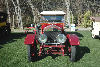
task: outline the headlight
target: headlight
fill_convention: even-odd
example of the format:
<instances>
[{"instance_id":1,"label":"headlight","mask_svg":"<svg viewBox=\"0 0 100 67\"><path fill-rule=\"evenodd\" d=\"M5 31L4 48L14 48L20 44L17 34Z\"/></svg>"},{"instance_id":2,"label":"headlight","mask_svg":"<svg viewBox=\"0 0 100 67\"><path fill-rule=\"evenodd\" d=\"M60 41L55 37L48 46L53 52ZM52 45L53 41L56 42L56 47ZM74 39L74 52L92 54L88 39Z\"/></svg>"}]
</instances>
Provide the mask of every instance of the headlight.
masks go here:
<instances>
[{"instance_id":1,"label":"headlight","mask_svg":"<svg viewBox=\"0 0 100 67\"><path fill-rule=\"evenodd\" d=\"M38 22L37 24L38 28L40 25Z\"/></svg>"},{"instance_id":2,"label":"headlight","mask_svg":"<svg viewBox=\"0 0 100 67\"><path fill-rule=\"evenodd\" d=\"M66 40L66 36L63 34L59 34L57 37L57 42L62 43L64 43Z\"/></svg>"},{"instance_id":3,"label":"headlight","mask_svg":"<svg viewBox=\"0 0 100 67\"><path fill-rule=\"evenodd\" d=\"M39 41L42 43L45 43L47 40L47 36L45 34L41 34L39 37Z\"/></svg>"}]
</instances>

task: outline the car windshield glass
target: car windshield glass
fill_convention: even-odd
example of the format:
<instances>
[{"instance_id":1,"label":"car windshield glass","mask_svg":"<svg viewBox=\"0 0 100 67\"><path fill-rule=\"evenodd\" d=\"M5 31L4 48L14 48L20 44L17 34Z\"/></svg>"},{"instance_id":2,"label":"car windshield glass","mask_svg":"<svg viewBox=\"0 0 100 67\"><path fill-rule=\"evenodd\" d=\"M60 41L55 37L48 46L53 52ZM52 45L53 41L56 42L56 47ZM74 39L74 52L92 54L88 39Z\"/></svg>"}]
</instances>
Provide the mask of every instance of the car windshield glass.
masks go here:
<instances>
[{"instance_id":1,"label":"car windshield glass","mask_svg":"<svg viewBox=\"0 0 100 67\"><path fill-rule=\"evenodd\" d=\"M41 22L47 21L50 22L54 22L52 21L57 22L62 22L63 18L63 16L41 16Z\"/></svg>"}]
</instances>

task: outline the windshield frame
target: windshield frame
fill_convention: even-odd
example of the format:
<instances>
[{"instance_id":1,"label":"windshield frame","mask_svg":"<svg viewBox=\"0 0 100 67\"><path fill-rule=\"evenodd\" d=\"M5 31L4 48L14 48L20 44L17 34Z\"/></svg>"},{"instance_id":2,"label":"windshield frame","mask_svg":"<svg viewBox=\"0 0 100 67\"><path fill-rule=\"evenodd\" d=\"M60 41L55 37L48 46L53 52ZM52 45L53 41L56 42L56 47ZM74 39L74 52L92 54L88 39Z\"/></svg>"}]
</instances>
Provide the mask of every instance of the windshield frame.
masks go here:
<instances>
[{"instance_id":1,"label":"windshield frame","mask_svg":"<svg viewBox=\"0 0 100 67\"><path fill-rule=\"evenodd\" d=\"M40 23L41 22L62 22L63 19L64 21L64 15L41 15ZM51 17L53 18L50 18ZM51 19L52 19L52 20L51 21ZM60 19L60 20L59 21L59 19Z\"/></svg>"}]
</instances>

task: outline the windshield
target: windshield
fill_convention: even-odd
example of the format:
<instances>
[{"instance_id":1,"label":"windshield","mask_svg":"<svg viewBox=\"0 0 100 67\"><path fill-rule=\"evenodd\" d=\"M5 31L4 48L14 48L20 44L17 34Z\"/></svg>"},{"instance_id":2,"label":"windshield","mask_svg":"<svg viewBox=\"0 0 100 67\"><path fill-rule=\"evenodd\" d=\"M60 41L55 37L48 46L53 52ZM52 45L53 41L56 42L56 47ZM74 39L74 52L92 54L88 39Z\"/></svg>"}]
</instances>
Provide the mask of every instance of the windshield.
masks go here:
<instances>
[{"instance_id":1,"label":"windshield","mask_svg":"<svg viewBox=\"0 0 100 67\"><path fill-rule=\"evenodd\" d=\"M64 20L63 16L41 16L41 22L46 22L44 21L50 22L54 22L52 21L57 22L62 22L63 18Z\"/></svg>"}]
</instances>

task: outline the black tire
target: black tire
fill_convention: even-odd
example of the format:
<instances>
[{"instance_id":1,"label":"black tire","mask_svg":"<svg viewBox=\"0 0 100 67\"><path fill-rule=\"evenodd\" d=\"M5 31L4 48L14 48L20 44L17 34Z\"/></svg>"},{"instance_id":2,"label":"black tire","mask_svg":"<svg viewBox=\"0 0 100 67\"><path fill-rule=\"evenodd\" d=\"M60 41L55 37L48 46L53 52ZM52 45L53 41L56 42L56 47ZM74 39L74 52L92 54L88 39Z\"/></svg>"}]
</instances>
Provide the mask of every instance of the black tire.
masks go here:
<instances>
[{"instance_id":1,"label":"black tire","mask_svg":"<svg viewBox=\"0 0 100 67\"><path fill-rule=\"evenodd\" d=\"M32 62L33 62L35 58L37 55L37 46L38 45L34 44L36 46L34 47L31 45L27 45L27 56L29 61ZM31 55L34 53L34 56Z\"/></svg>"},{"instance_id":2,"label":"black tire","mask_svg":"<svg viewBox=\"0 0 100 67\"><path fill-rule=\"evenodd\" d=\"M71 44L71 51L69 56L69 60L72 62L75 62L76 50L76 46L72 46Z\"/></svg>"},{"instance_id":3,"label":"black tire","mask_svg":"<svg viewBox=\"0 0 100 67\"><path fill-rule=\"evenodd\" d=\"M31 45L27 45L27 56L29 61L31 62L32 60L32 51L31 53L32 46Z\"/></svg>"}]
</instances>

